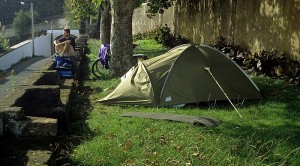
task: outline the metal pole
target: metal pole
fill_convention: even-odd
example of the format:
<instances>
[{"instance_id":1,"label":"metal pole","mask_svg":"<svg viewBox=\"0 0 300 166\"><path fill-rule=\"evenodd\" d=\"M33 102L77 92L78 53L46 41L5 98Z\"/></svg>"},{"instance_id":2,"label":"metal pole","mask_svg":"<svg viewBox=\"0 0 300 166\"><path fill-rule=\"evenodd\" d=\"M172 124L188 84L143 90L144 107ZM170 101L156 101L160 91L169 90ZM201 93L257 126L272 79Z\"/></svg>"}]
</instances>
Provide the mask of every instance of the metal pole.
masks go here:
<instances>
[{"instance_id":1,"label":"metal pole","mask_svg":"<svg viewBox=\"0 0 300 166\"><path fill-rule=\"evenodd\" d=\"M50 22L51 24L51 42L50 40L51 46L51 55L55 54L54 53L53 49L54 51L53 44L53 28L52 21Z\"/></svg>"},{"instance_id":2,"label":"metal pole","mask_svg":"<svg viewBox=\"0 0 300 166\"><path fill-rule=\"evenodd\" d=\"M32 28L32 56L36 55L35 54L34 43L34 13L33 8L33 4L31 1L31 14Z\"/></svg>"}]
</instances>

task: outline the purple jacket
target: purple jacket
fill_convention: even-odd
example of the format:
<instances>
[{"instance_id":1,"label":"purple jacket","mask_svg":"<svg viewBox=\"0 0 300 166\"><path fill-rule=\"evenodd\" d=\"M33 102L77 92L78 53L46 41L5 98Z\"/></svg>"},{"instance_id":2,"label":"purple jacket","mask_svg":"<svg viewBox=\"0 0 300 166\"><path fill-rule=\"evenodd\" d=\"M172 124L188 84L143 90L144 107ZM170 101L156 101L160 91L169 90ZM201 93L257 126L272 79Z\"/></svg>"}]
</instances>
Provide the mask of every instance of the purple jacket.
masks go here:
<instances>
[{"instance_id":1,"label":"purple jacket","mask_svg":"<svg viewBox=\"0 0 300 166\"><path fill-rule=\"evenodd\" d=\"M101 44L101 46L99 50L98 57L99 58L101 63L105 68L105 69L109 69L109 65L108 62L110 59L110 55L109 57L110 51L110 44Z\"/></svg>"}]
</instances>

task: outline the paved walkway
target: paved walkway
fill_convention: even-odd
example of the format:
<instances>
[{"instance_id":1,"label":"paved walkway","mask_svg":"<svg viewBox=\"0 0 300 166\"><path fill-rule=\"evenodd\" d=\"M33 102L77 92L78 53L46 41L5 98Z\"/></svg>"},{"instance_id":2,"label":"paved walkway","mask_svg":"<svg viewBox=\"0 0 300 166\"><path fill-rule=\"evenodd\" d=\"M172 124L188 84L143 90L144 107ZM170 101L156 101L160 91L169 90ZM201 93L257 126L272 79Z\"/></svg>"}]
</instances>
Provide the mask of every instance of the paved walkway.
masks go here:
<instances>
[{"instance_id":1,"label":"paved walkway","mask_svg":"<svg viewBox=\"0 0 300 166\"><path fill-rule=\"evenodd\" d=\"M9 93L13 91L13 89L19 85L25 80L28 78L37 70L43 65L52 61L52 59L48 57L33 57L28 60L24 60L13 66L4 73L6 73L5 75L7 76L0 76L0 101L6 97Z\"/></svg>"}]
</instances>

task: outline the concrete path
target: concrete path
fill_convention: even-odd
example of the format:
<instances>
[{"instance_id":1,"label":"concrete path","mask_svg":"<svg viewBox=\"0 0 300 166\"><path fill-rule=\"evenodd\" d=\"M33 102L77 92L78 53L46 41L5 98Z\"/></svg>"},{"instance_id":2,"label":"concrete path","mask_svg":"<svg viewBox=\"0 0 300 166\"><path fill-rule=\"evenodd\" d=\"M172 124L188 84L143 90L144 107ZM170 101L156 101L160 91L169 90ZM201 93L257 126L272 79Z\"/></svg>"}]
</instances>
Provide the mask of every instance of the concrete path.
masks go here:
<instances>
[{"instance_id":1,"label":"concrete path","mask_svg":"<svg viewBox=\"0 0 300 166\"><path fill-rule=\"evenodd\" d=\"M5 76L0 76L0 101L6 97L13 89L19 85L25 80L29 78L32 74L45 64L50 62L52 59L48 57L43 57L39 56L41 57L34 57L27 60L22 61L17 64L13 66L5 72Z\"/></svg>"}]
</instances>

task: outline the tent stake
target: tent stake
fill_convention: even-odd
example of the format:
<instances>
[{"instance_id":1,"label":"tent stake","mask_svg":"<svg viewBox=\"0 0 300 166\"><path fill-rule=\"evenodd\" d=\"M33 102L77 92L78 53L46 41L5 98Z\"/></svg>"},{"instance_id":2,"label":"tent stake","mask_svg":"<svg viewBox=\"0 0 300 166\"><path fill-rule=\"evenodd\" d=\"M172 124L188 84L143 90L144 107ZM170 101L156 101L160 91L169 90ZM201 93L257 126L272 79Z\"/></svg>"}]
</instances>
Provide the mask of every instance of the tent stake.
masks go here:
<instances>
[{"instance_id":1,"label":"tent stake","mask_svg":"<svg viewBox=\"0 0 300 166\"><path fill-rule=\"evenodd\" d=\"M224 94L225 96L233 107L240 117L241 119L242 117L242 116L238 111L237 109L231 101L223 89L213 75L210 70L210 67L206 67L203 69L207 70L214 80Z\"/></svg>"}]
</instances>

